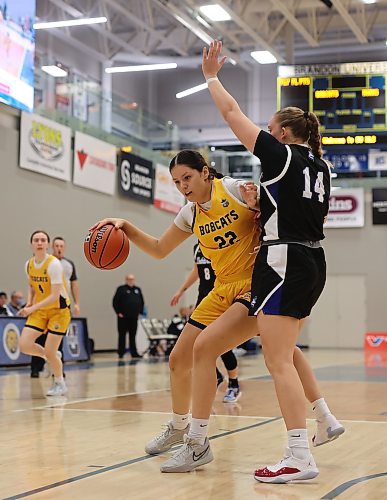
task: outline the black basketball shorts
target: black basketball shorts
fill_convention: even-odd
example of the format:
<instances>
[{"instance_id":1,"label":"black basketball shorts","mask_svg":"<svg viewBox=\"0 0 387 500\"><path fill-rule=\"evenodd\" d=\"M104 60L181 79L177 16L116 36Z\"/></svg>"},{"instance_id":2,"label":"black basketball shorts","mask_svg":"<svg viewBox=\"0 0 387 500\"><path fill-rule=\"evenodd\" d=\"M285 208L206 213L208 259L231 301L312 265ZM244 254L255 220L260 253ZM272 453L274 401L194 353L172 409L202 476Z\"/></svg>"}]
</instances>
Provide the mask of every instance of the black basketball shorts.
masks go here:
<instances>
[{"instance_id":1,"label":"black basketball shorts","mask_svg":"<svg viewBox=\"0 0 387 500\"><path fill-rule=\"evenodd\" d=\"M290 316L299 319L309 316L312 308L315 304L323 290L326 279L326 265L323 247L312 248L299 244L289 243L287 244L263 245L257 255L252 276L252 297L249 315L257 315L262 310L265 314L272 315Z\"/></svg>"}]
</instances>

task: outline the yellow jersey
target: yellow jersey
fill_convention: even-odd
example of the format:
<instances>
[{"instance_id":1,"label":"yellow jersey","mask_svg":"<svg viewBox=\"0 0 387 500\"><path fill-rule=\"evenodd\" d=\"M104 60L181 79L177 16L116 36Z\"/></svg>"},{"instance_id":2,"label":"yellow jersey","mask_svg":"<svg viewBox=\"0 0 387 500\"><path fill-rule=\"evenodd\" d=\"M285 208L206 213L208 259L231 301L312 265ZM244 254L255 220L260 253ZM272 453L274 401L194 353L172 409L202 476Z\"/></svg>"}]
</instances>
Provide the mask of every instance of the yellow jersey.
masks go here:
<instances>
[{"instance_id":1,"label":"yellow jersey","mask_svg":"<svg viewBox=\"0 0 387 500\"><path fill-rule=\"evenodd\" d=\"M51 294L51 277L48 267L52 264L57 267L56 264L56 260L60 267L62 289L58 300L47 306L42 307L43 310L54 309L63 309L70 306L70 302L63 274L63 270L59 260L52 255L48 255L41 265L36 265L34 256L27 262L27 272L30 286L34 289L34 304L41 302ZM59 273L59 267L55 270Z\"/></svg>"},{"instance_id":2,"label":"yellow jersey","mask_svg":"<svg viewBox=\"0 0 387 500\"><path fill-rule=\"evenodd\" d=\"M213 183L211 199L211 207L206 211L197 203L195 204L192 231L198 238L203 255L210 260L217 278L224 282L230 282L251 277L255 258L255 249L259 244L260 229L255 219L255 212L249 209L247 205L239 200L226 190L221 179L213 179Z\"/></svg>"}]
</instances>

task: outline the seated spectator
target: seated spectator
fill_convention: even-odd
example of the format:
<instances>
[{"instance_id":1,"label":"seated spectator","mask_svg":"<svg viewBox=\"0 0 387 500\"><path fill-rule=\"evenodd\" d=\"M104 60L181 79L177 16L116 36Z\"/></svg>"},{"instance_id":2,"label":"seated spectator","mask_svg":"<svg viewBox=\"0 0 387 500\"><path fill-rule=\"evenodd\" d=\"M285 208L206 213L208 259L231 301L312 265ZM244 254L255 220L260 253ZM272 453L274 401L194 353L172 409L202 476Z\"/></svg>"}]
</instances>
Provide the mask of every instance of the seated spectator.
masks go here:
<instances>
[{"instance_id":1,"label":"seated spectator","mask_svg":"<svg viewBox=\"0 0 387 500\"><path fill-rule=\"evenodd\" d=\"M174 315L169 326L167 330L167 333L171 335L175 335L179 336L189 318L189 312L190 314L189 308L183 307L182 306L179 310L179 314Z\"/></svg>"},{"instance_id":2,"label":"seated spectator","mask_svg":"<svg viewBox=\"0 0 387 500\"><path fill-rule=\"evenodd\" d=\"M20 291L13 291L11 295L11 297L10 301L7 306L8 310L10 311L10 315L15 316L17 316L20 309L25 305L25 301L23 297L23 293Z\"/></svg>"},{"instance_id":3,"label":"seated spectator","mask_svg":"<svg viewBox=\"0 0 387 500\"><path fill-rule=\"evenodd\" d=\"M7 294L4 292L0 292L0 316L12 316L12 315L6 304L7 302Z\"/></svg>"}]
</instances>

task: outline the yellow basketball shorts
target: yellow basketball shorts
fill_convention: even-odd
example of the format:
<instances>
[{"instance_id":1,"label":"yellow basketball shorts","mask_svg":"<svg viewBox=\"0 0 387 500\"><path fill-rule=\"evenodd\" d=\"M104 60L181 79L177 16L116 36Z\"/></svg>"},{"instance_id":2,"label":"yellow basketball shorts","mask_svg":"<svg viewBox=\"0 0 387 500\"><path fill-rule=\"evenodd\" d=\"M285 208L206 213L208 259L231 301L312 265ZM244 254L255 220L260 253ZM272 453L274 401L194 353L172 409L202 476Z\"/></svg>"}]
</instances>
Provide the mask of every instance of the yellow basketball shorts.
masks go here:
<instances>
[{"instance_id":1,"label":"yellow basketball shorts","mask_svg":"<svg viewBox=\"0 0 387 500\"><path fill-rule=\"evenodd\" d=\"M244 304L249 310L251 298L251 277L227 283L222 282L218 279L216 279L214 287L210 292L198 305L193 312L188 322L194 326L204 329L219 317L234 303L238 302Z\"/></svg>"},{"instance_id":2,"label":"yellow basketball shorts","mask_svg":"<svg viewBox=\"0 0 387 500\"><path fill-rule=\"evenodd\" d=\"M53 334L65 336L71 320L71 315L69 307L62 309L58 308L48 309L42 309L35 312L28 316L25 326L41 332L45 332Z\"/></svg>"}]
</instances>

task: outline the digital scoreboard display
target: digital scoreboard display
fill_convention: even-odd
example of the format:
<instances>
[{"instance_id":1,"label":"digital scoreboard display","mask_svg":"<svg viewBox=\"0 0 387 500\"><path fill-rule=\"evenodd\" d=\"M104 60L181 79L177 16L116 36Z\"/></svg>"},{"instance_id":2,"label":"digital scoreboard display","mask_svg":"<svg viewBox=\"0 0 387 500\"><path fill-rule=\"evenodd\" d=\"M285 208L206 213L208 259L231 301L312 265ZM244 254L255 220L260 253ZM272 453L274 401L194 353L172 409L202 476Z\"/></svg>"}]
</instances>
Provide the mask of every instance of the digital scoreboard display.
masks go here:
<instances>
[{"instance_id":1,"label":"digital scoreboard display","mask_svg":"<svg viewBox=\"0 0 387 500\"><path fill-rule=\"evenodd\" d=\"M344 65L313 65L311 71L299 74L308 67L285 66L285 71L281 71L277 81L278 97L278 108L290 106L295 106L314 112L320 120L321 128L325 135L329 133L366 133L387 132L386 97L386 86L387 70L386 63L370 63L367 69L367 63L355 63ZM356 71L363 69L380 70L384 71L357 74L348 74L342 73L342 66L347 70L352 69ZM329 70L338 71L327 74Z\"/></svg>"}]
</instances>

